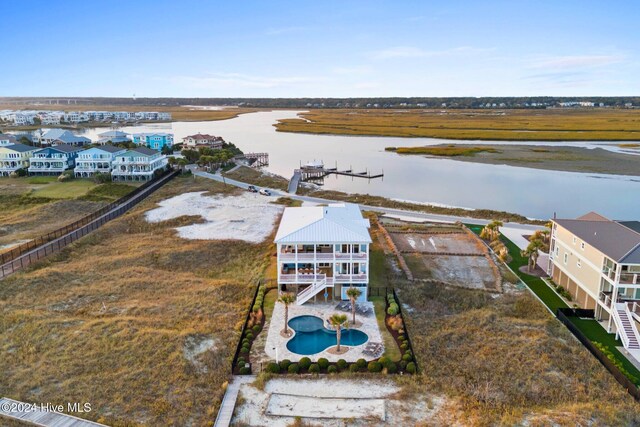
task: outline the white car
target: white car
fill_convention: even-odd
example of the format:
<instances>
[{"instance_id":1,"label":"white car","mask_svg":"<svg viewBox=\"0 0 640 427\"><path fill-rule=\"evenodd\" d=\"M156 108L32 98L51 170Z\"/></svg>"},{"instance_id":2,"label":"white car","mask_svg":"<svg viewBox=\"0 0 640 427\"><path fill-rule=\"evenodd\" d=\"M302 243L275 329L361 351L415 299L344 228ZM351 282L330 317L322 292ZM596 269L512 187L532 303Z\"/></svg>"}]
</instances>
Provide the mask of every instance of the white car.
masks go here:
<instances>
[{"instance_id":1,"label":"white car","mask_svg":"<svg viewBox=\"0 0 640 427\"><path fill-rule=\"evenodd\" d=\"M259 190L259 194L267 196L271 196L271 192L267 189L263 189L265 188Z\"/></svg>"}]
</instances>

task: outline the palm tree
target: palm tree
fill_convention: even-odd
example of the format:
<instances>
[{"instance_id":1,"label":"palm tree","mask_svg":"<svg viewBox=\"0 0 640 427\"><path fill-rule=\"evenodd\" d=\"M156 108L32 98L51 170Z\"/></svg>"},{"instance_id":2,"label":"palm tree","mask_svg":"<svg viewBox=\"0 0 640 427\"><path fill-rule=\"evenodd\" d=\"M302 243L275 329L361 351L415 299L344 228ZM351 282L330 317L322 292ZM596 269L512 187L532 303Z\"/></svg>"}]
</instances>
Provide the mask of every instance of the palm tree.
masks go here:
<instances>
[{"instance_id":1,"label":"palm tree","mask_svg":"<svg viewBox=\"0 0 640 427\"><path fill-rule=\"evenodd\" d=\"M282 293L278 299L278 301L285 305L285 317L284 328L283 332L285 335L289 335L288 324L288 313L289 305L293 303L294 303L296 298L294 294L284 292L286 293Z\"/></svg>"},{"instance_id":2,"label":"palm tree","mask_svg":"<svg viewBox=\"0 0 640 427\"><path fill-rule=\"evenodd\" d=\"M527 270L531 273L531 266L533 265L535 269L535 267L539 253L538 251L542 249L545 245L543 241L538 239L532 239L526 249L521 252L521 255L529 258Z\"/></svg>"},{"instance_id":3,"label":"palm tree","mask_svg":"<svg viewBox=\"0 0 640 427\"><path fill-rule=\"evenodd\" d=\"M346 314L336 314L338 313L332 315L329 319L329 323L336 329L336 335L337 343L336 352L340 352L341 328L348 325L348 320Z\"/></svg>"},{"instance_id":4,"label":"palm tree","mask_svg":"<svg viewBox=\"0 0 640 427\"><path fill-rule=\"evenodd\" d=\"M356 301L360 296L363 292L358 288L356 288L352 286L351 286L346 290L346 294L349 298L351 302L352 320L353 324L357 323L356 322Z\"/></svg>"}]
</instances>

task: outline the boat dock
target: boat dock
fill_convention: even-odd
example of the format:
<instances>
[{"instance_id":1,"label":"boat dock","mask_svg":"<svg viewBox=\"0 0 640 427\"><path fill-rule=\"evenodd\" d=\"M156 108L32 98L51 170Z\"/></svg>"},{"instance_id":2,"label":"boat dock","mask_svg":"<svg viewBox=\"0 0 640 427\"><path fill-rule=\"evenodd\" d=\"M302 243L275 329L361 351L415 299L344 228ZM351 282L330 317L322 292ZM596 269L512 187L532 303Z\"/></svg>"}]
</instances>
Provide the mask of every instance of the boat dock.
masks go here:
<instances>
[{"instance_id":1,"label":"boat dock","mask_svg":"<svg viewBox=\"0 0 640 427\"><path fill-rule=\"evenodd\" d=\"M375 179L384 177L384 170L377 174L372 174L371 171L366 170L362 172L354 172L352 168L344 170L339 170L337 166L333 168L327 168L320 162L316 162L305 165L301 165L300 169L295 169L292 177L289 183L288 190L289 194L295 194L300 182L311 182L322 185L324 178L330 175L337 175L355 178Z\"/></svg>"}]
</instances>

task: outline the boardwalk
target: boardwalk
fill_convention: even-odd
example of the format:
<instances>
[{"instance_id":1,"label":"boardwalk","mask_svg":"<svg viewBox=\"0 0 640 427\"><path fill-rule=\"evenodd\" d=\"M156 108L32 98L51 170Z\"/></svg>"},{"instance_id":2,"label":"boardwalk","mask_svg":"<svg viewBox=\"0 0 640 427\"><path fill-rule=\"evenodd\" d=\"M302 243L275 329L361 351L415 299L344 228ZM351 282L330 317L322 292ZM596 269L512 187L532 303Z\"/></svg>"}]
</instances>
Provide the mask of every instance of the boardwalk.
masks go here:
<instances>
[{"instance_id":1,"label":"boardwalk","mask_svg":"<svg viewBox=\"0 0 640 427\"><path fill-rule=\"evenodd\" d=\"M106 427L105 425L57 412L48 411L38 407L34 407L29 404L17 401L7 398L0 398L0 419L3 417L9 419L16 420L33 425L47 427Z\"/></svg>"},{"instance_id":2,"label":"boardwalk","mask_svg":"<svg viewBox=\"0 0 640 427\"><path fill-rule=\"evenodd\" d=\"M288 193L291 194L295 194L299 185L301 179L301 175L300 171L296 169L293 176L290 181L288 187Z\"/></svg>"},{"instance_id":3,"label":"boardwalk","mask_svg":"<svg viewBox=\"0 0 640 427\"><path fill-rule=\"evenodd\" d=\"M215 421L214 427L228 427L230 424L237 399L240 387L243 384L247 384L252 382L256 379L256 375L248 375L246 376L234 376L227 388L220 408Z\"/></svg>"}]
</instances>

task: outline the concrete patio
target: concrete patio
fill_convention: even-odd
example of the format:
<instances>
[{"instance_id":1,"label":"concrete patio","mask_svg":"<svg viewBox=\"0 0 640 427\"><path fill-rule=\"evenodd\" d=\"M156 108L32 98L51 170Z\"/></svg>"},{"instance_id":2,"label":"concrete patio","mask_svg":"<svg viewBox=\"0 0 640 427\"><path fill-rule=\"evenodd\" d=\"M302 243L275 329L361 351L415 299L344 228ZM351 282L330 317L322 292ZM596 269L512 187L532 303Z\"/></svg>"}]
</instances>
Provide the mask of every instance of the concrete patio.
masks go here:
<instances>
[{"instance_id":1,"label":"concrete patio","mask_svg":"<svg viewBox=\"0 0 640 427\"><path fill-rule=\"evenodd\" d=\"M369 302L359 303L360 304L370 306L373 311L368 316L356 315L356 320L362 324L355 328L368 335L368 341L358 346L340 346L350 350L340 355L331 354L327 350L308 356L314 362L323 357L334 363L342 358L349 362L354 362L358 359L373 360L371 356L364 355L363 351L367 343L372 342L382 343L382 339L375 315L373 304ZM304 356L289 351L286 346L287 342L295 336L295 334L288 338L283 337L280 333L284 328L284 315L285 309L283 303L277 302L271 318L265 348L265 352L272 360L276 360L276 347L278 360L288 359L293 362L297 362ZM301 315L313 315L325 320L335 313L347 314L351 324L351 312L340 311L335 308L340 301L316 303L311 301L300 306L295 303L289 306L289 320Z\"/></svg>"}]
</instances>

